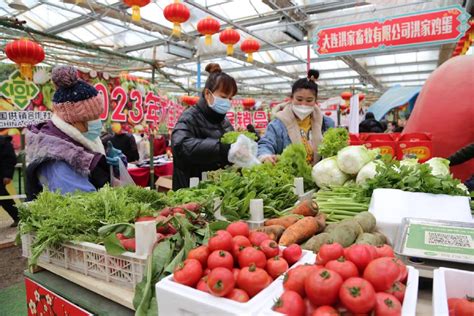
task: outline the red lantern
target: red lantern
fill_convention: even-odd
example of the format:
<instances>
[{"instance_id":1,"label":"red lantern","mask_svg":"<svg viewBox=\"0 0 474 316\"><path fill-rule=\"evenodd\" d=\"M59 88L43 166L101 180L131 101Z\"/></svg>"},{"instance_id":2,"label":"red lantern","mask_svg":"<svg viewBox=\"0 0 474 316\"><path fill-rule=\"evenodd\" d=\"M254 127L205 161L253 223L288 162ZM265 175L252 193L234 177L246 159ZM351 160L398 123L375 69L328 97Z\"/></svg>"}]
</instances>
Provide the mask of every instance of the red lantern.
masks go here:
<instances>
[{"instance_id":1,"label":"red lantern","mask_svg":"<svg viewBox=\"0 0 474 316\"><path fill-rule=\"evenodd\" d=\"M234 45L238 43L240 39L240 35L236 30L229 28L220 33L219 38L222 43L226 45L227 45L227 54L228 56L232 56L234 51L233 46Z\"/></svg>"},{"instance_id":2,"label":"red lantern","mask_svg":"<svg viewBox=\"0 0 474 316\"><path fill-rule=\"evenodd\" d=\"M348 108L350 107L346 104L342 105L340 105L340 109L343 111Z\"/></svg>"},{"instance_id":3,"label":"red lantern","mask_svg":"<svg viewBox=\"0 0 474 316\"><path fill-rule=\"evenodd\" d=\"M25 38L8 43L5 48L5 52L8 58L13 61L18 65L20 69L20 73L23 78L31 80L32 78L32 66L39 63L43 61L45 57L44 49L38 44Z\"/></svg>"},{"instance_id":4,"label":"red lantern","mask_svg":"<svg viewBox=\"0 0 474 316\"><path fill-rule=\"evenodd\" d=\"M190 17L190 12L188 8L183 4L178 1L180 0L175 0L175 2L166 6L163 12L166 19L169 21L174 23L172 35L180 36L181 32L181 28L180 24L186 22Z\"/></svg>"},{"instance_id":5,"label":"red lantern","mask_svg":"<svg viewBox=\"0 0 474 316\"><path fill-rule=\"evenodd\" d=\"M331 116L332 112L328 111L326 112L325 113L326 116Z\"/></svg>"},{"instance_id":6,"label":"red lantern","mask_svg":"<svg viewBox=\"0 0 474 316\"><path fill-rule=\"evenodd\" d=\"M248 109L253 107L256 103L255 99L251 98L245 98L247 99L243 99L242 104L244 108Z\"/></svg>"},{"instance_id":7,"label":"red lantern","mask_svg":"<svg viewBox=\"0 0 474 316\"><path fill-rule=\"evenodd\" d=\"M211 45L212 43L212 35L220 31L220 23L216 20L210 17L205 17L207 18L202 19L198 22L197 27L198 32L205 36L205 44L207 45Z\"/></svg>"},{"instance_id":8,"label":"red lantern","mask_svg":"<svg viewBox=\"0 0 474 316\"><path fill-rule=\"evenodd\" d=\"M199 97L195 96L193 96L183 95L181 98L181 102L189 106L193 106L198 103Z\"/></svg>"},{"instance_id":9,"label":"red lantern","mask_svg":"<svg viewBox=\"0 0 474 316\"><path fill-rule=\"evenodd\" d=\"M365 98L365 94L361 93L358 94L359 102L360 102L364 100Z\"/></svg>"},{"instance_id":10,"label":"red lantern","mask_svg":"<svg viewBox=\"0 0 474 316\"><path fill-rule=\"evenodd\" d=\"M340 94L341 98L347 101L348 100L352 97L352 93L347 91L346 91L344 92L343 92Z\"/></svg>"},{"instance_id":11,"label":"red lantern","mask_svg":"<svg viewBox=\"0 0 474 316\"><path fill-rule=\"evenodd\" d=\"M247 61L248 62L250 63L253 62L253 53L258 51L260 49L260 45L259 42L254 39L250 38L245 40L244 40L241 45L241 50L246 53L248 54Z\"/></svg>"},{"instance_id":12,"label":"red lantern","mask_svg":"<svg viewBox=\"0 0 474 316\"><path fill-rule=\"evenodd\" d=\"M123 0L124 4L132 8L132 20L137 22L141 20L140 12L140 8L143 7L144 7L150 3L150 0Z\"/></svg>"}]
</instances>

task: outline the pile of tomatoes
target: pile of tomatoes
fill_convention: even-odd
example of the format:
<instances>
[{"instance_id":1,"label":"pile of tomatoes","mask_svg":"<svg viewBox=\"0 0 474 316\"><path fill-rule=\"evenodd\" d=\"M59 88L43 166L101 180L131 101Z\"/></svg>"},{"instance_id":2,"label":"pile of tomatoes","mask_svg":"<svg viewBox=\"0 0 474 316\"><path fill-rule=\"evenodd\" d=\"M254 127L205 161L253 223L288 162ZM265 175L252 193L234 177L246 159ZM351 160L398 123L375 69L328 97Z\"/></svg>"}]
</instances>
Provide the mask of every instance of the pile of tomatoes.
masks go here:
<instances>
[{"instance_id":1,"label":"pile of tomatoes","mask_svg":"<svg viewBox=\"0 0 474 316\"><path fill-rule=\"evenodd\" d=\"M177 266L173 275L174 281L197 289L218 297L224 297L239 302L246 302L263 290L275 279L286 272L290 266L299 260L302 255L301 247L297 245L290 246L281 251L276 242L270 239L267 234L259 232L250 232L248 225L243 222L236 222L229 225L226 230L218 230L214 236L210 238L207 245L203 245L191 250L188 255L186 260Z\"/></svg>"},{"instance_id":2,"label":"pile of tomatoes","mask_svg":"<svg viewBox=\"0 0 474 316\"><path fill-rule=\"evenodd\" d=\"M448 300L449 316L473 316L474 314L474 297L471 297L466 295L466 297L462 298L449 298Z\"/></svg>"},{"instance_id":3,"label":"pile of tomatoes","mask_svg":"<svg viewBox=\"0 0 474 316\"><path fill-rule=\"evenodd\" d=\"M314 265L300 265L290 270L285 276L283 285L284 292L273 306L273 310L290 316L305 316L338 315L346 313L357 315L368 315L373 312L377 315L400 315L403 301L408 273L407 267L398 259L394 257L393 251L390 246L376 247L369 245L356 244L344 249L338 242L321 246Z\"/></svg>"}]
</instances>

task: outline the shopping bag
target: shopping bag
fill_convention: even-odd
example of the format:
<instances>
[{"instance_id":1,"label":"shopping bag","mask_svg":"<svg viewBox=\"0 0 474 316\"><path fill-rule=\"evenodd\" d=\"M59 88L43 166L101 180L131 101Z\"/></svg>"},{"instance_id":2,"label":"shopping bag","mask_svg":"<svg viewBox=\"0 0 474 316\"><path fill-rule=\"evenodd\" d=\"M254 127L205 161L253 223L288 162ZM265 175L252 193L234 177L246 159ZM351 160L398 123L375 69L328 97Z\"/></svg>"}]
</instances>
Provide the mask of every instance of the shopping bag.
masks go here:
<instances>
[{"instance_id":1,"label":"shopping bag","mask_svg":"<svg viewBox=\"0 0 474 316\"><path fill-rule=\"evenodd\" d=\"M119 163L118 170L119 170L118 177L116 177L114 173L113 166L110 166L111 186L114 187L118 187L130 185L135 185L135 184L126 167L122 161L123 160L119 159Z\"/></svg>"},{"instance_id":2,"label":"shopping bag","mask_svg":"<svg viewBox=\"0 0 474 316\"><path fill-rule=\"evenodd\" d=\"M244 135L239 135L236 142L232 144L228 154L228 158L229 162L234 163L237 167L246 168L262 163L257 159L257 151L258 147L257 143L253 141L249 138Z\"/></svg>"}]
</instances>

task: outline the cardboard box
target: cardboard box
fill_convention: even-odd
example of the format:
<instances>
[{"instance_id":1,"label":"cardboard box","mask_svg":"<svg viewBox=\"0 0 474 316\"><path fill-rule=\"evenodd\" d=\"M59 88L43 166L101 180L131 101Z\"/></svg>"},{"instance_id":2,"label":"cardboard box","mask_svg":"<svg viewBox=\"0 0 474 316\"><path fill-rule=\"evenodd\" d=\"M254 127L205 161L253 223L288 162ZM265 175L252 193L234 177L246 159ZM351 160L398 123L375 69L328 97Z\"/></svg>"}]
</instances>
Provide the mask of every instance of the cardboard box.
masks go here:
<instances>
[{"instance_id":1,"label":"cardboard box","mask_svg":"<svg viewBox=\"0 0 474 316\"><path fill-rule=\"evenodd\" d=\"M358 134L350 134L349 137L349 144L353 146L356 145L362 145L363 143L364 142L360 139Z\"/></svg>"},{"instance_id":2,"label":"cardboard box","mask_svg":"<svg viewBox=\"0 0 474 316\"><path fill-rule=\"evenodd\" d=\"M172 189L172 176L160 176L155 183L155 185L158 191L161 192L166 192Z\"/></svg>"},{"instance_id":3,"label":"cardboard box","mask_svg":"<svg viewBox=\"0 0 474 316\"><path fill-rule=\"evenodd\" d=\"M420 163L422 163L428 160L432 157L432 151L433 147L431 134L425 133L409 133L401 135L398 141L397 148L397 159L401 160L412 155L418 159Z\"/></svg>"},{"instance_id":4,"label":"cardboard box","mask_svg":"<svg viewBox=\"0 0 474 316\"><path fill-rule=\"evenodd\" d=\"M368 149L372 149L379 148L381 155L389 155L393 157L396 157L397 144L392 135L390 134L377 133L373 133L368 135L365 139L364 144Z\"/></svg>"}]
</instances>

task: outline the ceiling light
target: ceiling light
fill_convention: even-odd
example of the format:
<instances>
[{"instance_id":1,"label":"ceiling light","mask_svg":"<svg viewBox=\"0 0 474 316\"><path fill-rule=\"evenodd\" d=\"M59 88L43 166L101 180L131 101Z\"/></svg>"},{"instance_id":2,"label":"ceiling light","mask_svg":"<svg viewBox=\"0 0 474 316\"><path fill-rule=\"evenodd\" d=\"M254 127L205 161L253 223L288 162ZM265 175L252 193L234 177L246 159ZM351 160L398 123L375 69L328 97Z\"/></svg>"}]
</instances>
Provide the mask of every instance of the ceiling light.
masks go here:
<instances>
[{"instance_id":1,"label":"ceiling light","mask_svg":"<svg viewBox=\"0 0 474 316\"><path fill-rule=\"evenodd\" d=\"M194 50L185 46L184 46L169 42L166 46L166 48L165 52L172 55L179 57L190 59L192 58L195 52Z\"/></svg>"},{"instance_id":2,"label":"ceiling light","mask_svg":"<svg viewBox=\"0 0 474 316\"><path fill-rule=\"evenodd\" d=\"M19 11L25 11L29 9L29 7L24 4L21 0L13 0L8 3L8 5L9 7Z\"/></svg>"}]
</instances>

